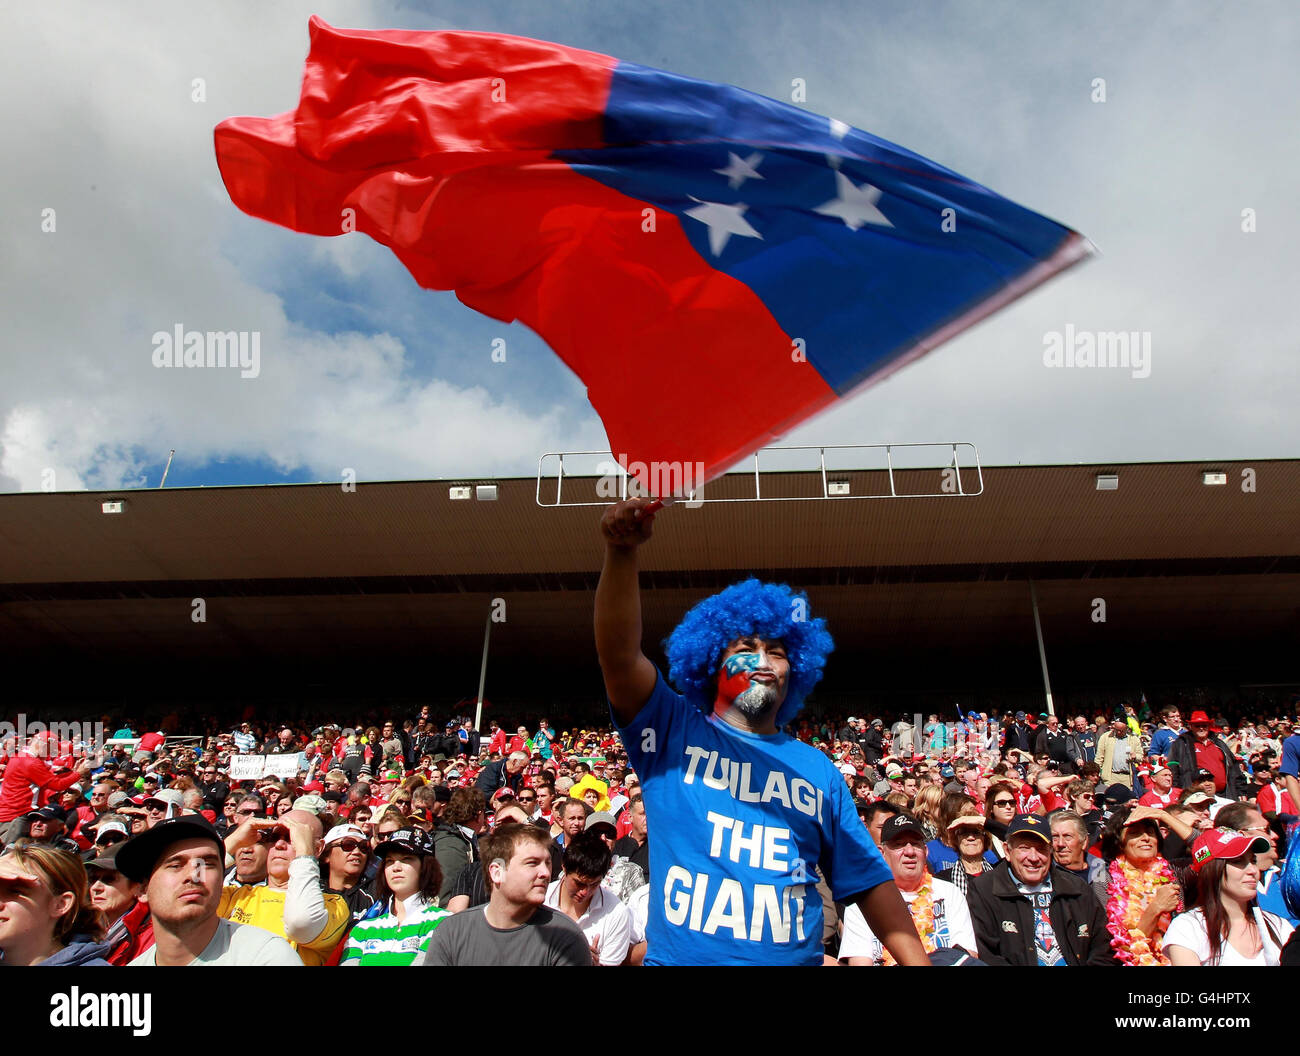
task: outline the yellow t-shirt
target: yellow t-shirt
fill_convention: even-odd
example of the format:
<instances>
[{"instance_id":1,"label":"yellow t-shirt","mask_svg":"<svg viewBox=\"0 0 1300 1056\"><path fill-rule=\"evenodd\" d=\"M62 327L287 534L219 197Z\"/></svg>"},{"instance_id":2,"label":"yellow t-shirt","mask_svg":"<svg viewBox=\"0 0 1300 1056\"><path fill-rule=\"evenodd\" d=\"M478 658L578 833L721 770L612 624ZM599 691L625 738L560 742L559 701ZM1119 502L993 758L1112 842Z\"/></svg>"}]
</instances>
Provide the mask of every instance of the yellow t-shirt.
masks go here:
<instances>
[{"instance_id":1,"label":"yellow t-shirt","mask_svg":"<svg viewBox=\"0 0 1300 1056\"><path fill-rule=\"evenodd\" d=\"M285 938L296 951L306 966L322 966L344 936L350 917L348 907L341 896L326 892L323 896L329 920L318 937L309 944L301 945L287 937L284 927L284 905L288 889L274 889L267 886L237 886L224 888L218 910L218 916L239 924L249 924Z\"/></svg>"}]
</instances>

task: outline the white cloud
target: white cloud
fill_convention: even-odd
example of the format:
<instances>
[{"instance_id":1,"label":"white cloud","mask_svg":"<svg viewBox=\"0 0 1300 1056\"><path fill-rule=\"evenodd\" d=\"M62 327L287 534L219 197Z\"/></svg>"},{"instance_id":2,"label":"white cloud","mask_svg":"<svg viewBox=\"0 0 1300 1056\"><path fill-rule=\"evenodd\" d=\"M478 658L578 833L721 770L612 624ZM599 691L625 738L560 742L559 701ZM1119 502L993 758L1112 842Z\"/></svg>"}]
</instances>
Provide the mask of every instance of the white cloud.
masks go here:
<instances>
[{"instance_id":1,"label":"white cloud","mask_svg":"<svg viewBox=\"0 0 1300 1056\"><path fill-rule=\"evenodd\" d=\"M842 8L782 10L681 5L672 19L564 12L464 7L457 26L543 36L780 95L794 75L809 77L809 106L902 142L1090 235L1105 253L879 386L795 432L790 443L835 443L956 439L976 441L987 462L1283 456L1295 453L1300 428L1294 409L1294 300L1300 220L1291 201L1300 102L1290 47L1298 16L1286 5L1252 8L1235 21L1126 15L1123 5L1023 10L1000 20L959 4L937 19ZM132 486L174 446L180 459L258 458L326 480L353 466L362 479L532 472L540 451L600 446L598 423L579 395L540 409L522 374L503 370L482 384L433 379L391 335L329 334L307 328L252 276L268 259L330 264L344 283L361 279L367 264L355 239L308 239L269 228L235 244L236 265L224 252L249 226L228 200L213 162L212 127L229 114L271 114L295 105L312 3L33 5L10 23L0 105L11 161L0 176L0 306L7 324L0 359L0 488L37 489L52 468L59 488ZM1051 371L1042 366L1042 334L1070 322L1079 328L1152 332L1153 374L1142 381L1118 371ZM150 335L182 323L186 328L261 332L260 378L152 368ZM333 25L411 25L416 15L357 0L319 9ZM429 294L431 311L454 332L463 317L448 295ZM1108 102L1087 100L1091 77L1107 76ZM1241 208L1258 210L1258 233L1240 231ZM41 209L57 210L57 233L41 232ZM205 78L207 102L190 101L193 78Z\"/></svg>"}]
</instances>

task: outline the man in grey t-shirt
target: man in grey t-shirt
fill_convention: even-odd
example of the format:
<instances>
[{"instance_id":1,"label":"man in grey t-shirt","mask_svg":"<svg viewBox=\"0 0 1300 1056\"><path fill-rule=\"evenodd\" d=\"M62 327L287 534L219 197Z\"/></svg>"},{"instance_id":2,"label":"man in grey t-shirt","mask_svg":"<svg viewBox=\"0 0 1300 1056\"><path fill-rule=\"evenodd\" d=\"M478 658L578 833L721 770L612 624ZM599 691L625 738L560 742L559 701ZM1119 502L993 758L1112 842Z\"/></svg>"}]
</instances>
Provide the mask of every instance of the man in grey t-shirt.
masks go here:
<instances>
[{"instance_id":1,"label":"man in grey t-shirt","mask_svg":"<svg viewBox=\"0 0 1300 1056\"><path fill-rule=\"evenodd\" d=\"M162 822L122 844L115 857L117 869L130 879L145 886L140 900L150 906L156 945L129 963L133 966L302 966L302 959L284 939L254 926L234 924L216 916L223 889L225 846L215 830L202 816L186 815Z\"/></svg>"},{"instance_id":2,"label":"man in grey t-shirt","mask_svg":"<svg viewBox=\"0 0 1300 1056\"><path fill-rule=\"evenodd\" d=\"M490 891L490 901L483 907L466 910L446 920L436 929L420 964L442 966L487 966L510 965L545 966L591 966L592 956L582 932L571 919L542 905L552 878L548 833L532 825L512 823L501 826L480 842L485 875Z\"/></svg>"}]
</instances>

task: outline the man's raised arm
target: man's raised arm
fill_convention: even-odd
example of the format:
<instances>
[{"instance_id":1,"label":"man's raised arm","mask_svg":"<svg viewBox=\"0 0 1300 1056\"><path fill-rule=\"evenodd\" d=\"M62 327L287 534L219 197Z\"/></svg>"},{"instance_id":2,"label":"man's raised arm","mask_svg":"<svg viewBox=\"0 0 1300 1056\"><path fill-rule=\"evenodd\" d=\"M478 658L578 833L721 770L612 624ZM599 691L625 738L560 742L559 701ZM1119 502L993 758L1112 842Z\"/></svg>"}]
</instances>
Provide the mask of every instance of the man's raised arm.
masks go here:
<instances>
[{"instance_id":1,"label":"man's raised arm","mask_svg":"<svg viewBox=\"0 0 1300 1056\"><path fill-rule=\"evenodd\" d=\"M596 646L606 689L616 719L621 726L630 723L649 699L657 680L656 669L642 651L642 625L639 592L637 548L651 537L654 514L643 515L642 511L652 500L632 498L607 509L599 525L605 545L604 563L596 593L594 623Z\"/></svg>"}]
</instances>

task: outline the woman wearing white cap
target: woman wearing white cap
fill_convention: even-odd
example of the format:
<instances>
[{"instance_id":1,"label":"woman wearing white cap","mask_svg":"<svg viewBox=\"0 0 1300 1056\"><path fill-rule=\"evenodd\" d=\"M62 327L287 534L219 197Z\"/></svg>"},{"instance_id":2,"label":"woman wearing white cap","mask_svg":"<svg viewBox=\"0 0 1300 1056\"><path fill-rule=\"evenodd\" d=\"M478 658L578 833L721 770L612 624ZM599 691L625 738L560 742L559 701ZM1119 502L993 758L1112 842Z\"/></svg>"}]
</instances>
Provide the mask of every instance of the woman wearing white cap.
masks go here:
<instances>
[{"instance_id":1,"label":"woman wearing white cap","mask_svg":"<svg viewBox=\"0 0 1300 1056\"><path fill-rule=\"evenodd\" d=\"M1260 910L1256 903L1259 869L1255 855L1271 850L1268 839L1225 829L1212 829L1201 834L1192 845L1192 868L1197 890L1196 908L1174 919L1163 937L1163 949L1173 966L1278 966L1280 951L1292 933L1292 926L1277 916Z\"/></svg>"},{"instance_id":2,"label":"woman wearing white cap","mask_svg":"<svg viewBox=\"0 0 1300 1056\"><path fill-rule=\"evenodd\" d=\"M370 859L370 842L364 831L357 825L344 823L331 828L325 837L321 860L321 870L327 892L340 895L348 905L353 920L360 920L371 908L375 901L366 890L365 876Z\"/></svg>"}]
</instances>

